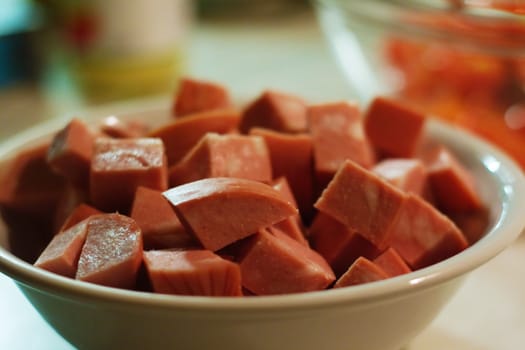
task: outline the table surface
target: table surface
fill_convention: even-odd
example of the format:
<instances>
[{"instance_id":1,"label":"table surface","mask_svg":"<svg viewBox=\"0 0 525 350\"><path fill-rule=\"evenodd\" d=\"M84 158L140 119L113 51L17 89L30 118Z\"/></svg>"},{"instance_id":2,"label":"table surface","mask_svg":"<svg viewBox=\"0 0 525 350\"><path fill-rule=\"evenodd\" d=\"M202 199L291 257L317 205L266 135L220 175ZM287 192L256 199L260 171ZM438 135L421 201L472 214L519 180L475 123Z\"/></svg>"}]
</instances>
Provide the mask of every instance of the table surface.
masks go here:
<instances>
[{"instance_id":1,"label":"table surface","mask_svg":"<svg viewBox=\"0 0 525 350\"><path fill-rule=\"evenodd\" d=\"M318 101L352 99L354 95L341 74L312 16L306 15L295 18L280 18L248 24L240 22L208 22L195 26L188 51L189 62L188 75L226 83L235 95L254 96L266 88L274 88L298 94L309 100ZM408 350L459 349L467 350L522 349L525 343L525 236L521 236L511 247L477 270L471 273L459 291L433 323L407 346ZM64 350L73 348L51 329L32 307L8 277L0 274L0 349L21 350ZM0 140L36 122L65 112L71 105L67 103L50 103L41 97L41 93L31 87L20 87L7 91L0 92L0 125ZM40 113L33 113L37 107Z\"/></svg>"}]
</instances>

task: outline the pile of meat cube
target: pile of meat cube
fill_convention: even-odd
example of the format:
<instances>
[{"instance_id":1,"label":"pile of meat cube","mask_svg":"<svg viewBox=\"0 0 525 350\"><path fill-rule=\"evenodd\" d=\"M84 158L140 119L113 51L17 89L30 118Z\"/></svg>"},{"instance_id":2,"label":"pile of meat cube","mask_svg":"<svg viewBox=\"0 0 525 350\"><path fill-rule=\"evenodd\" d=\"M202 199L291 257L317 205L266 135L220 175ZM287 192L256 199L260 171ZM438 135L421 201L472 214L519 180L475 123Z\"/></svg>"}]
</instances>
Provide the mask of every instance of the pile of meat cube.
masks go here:
<instances>
[{"instance_id":1,"label":"pile of meat cube","mask_svg":"<svg viewBox=\"0 0 525 350\"><path fill-rule=\"evenodd\" d=\"M152 128L147 120L122 120L111 116L95 124L73 119L49 141L20 150L1 173L0 202L10 233L11 250L38 267L68 277L107 286L170 294L212 296L243 296L297 293L343 287L395 277L438 262L459 253L482 236L489 221L471 174L447 147L425 137L425 115L392 98L377 97L363 111L354 103L342 101L311 105L297 96L269 90L242 107L234 104L227 89L217 83L183 78L176 93L168 121Z\"/></svg>"}]
</instances>

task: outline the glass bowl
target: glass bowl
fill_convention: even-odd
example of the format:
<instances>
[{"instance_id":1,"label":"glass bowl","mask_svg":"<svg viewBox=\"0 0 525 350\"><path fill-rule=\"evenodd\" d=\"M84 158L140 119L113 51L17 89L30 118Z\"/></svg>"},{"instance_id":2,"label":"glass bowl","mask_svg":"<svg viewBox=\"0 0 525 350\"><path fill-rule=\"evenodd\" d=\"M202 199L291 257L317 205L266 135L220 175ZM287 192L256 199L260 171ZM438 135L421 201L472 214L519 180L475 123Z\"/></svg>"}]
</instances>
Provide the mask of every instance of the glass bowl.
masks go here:
<instances>
[{"instance_id":1,"label":"glass bowl","mask_svg":"<svg viewBox=\"0 0 525 350\"><path fill-rule=\"evenodd\" d=\"M356 95L365 102L377 94L389 94L402 98L428 113L470 130L502 148L525 168L525 18L513 11L506 11L489 7L457 6L462 1L414 0L407 1L373 0L366 1L350 0L316 0L315 5L319 20L335 54Z\"/></svg>"}]
</instances>

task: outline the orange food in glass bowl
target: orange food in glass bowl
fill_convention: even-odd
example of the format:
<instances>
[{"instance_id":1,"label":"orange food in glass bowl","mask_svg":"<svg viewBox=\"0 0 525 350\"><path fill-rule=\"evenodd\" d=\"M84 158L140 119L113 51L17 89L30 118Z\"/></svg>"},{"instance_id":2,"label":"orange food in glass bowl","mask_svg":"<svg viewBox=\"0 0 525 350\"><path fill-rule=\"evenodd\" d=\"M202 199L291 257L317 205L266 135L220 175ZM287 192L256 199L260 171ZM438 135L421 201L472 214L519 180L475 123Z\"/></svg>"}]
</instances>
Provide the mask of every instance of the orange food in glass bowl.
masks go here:
<instances>
[{"instance_id":1,"label":"orange food in glass bowl","mask_svg":"<svg viewBox=\"0 0 525 350\"><path fill-rule=\"evenodd\" d=\"M466 1L460 8L447 1L415 1L407 2L375 0L365 2L351 1L319 0L317 6L320 20L335 53L357 94L365 99L379 91L396 95L417 106L428 113L470 130L502 148L525 168L525 38L525 22L514 8L504 10L481 7ZM369 80L363 83L363 77Z\"/></svg>"}]
</instances>

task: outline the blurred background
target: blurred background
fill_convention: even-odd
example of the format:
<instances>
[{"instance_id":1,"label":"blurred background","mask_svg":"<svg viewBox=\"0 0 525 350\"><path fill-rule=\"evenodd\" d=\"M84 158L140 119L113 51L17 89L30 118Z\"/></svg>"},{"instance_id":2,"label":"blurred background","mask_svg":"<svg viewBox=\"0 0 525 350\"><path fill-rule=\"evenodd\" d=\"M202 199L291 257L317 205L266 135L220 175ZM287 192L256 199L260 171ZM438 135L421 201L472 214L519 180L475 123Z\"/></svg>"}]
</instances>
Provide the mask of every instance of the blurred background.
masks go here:
<instances>
[{"instance_id":1,"label":"blurred background","mask_svg":"<svg viewBox=\"0 0 525 350\"><path fill-rule=\"evenodd\" d=\"M173 95L177 79L184 75L222 82L238 96L254 97L264 89L271 87L318 99L347 97L347 85L335 66L318 25L310 3L305 0L275 0L255 2L243 0L138 0L134 1L118 0L1 0L0 15L0 140L40 121L65 114L81 114L84 109L94 106L155 98L166 101Z\"/></svg>"}]
</instances>

